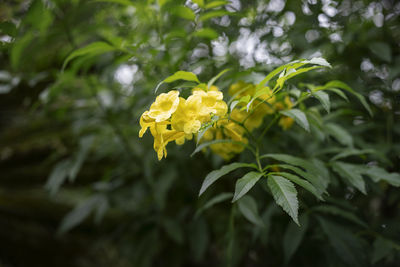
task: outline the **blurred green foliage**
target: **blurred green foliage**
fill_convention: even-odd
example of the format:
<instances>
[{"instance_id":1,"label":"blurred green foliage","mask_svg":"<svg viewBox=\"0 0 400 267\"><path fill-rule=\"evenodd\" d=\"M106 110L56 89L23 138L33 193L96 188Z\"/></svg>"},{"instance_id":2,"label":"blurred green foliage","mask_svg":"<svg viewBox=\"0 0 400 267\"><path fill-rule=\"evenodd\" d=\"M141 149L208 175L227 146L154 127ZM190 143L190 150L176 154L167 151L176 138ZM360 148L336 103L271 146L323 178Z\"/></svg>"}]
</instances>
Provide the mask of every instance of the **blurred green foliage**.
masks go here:
<instances>
[{"instance_id":1,"label":"blurred green foliage","mask_svg":"<svg viewBox=\"0 0 400 267\"><path fill-rule=\"evenodd\" d=\"M264 0L247 1L101 0L8 0L0 2L0 235L0 265L9 266L331 266L397 266L400 261L400 195L396 173L400 173L400 47L400 5L396 1ZM276 205L265 181L261 181L237 204L231 205L236 180L246 174L241 168L222 178L198 198L198 193L207 174L225 164L222 159L210 152L189 156L195 148L195 143L168 147L168 157L159 163L153 150L151 137L138 138L139 117L155 98L154 90L162 80L179 70L192 71L203 81L208 81L223 69L232 69L215 82L224 92L235 81L259 82L276 67L297 58L325 57L334 67L328 71L314 71L286 83L293 89L301 82L306 89L309 84L323 85L332 80L343 81L366 98L372 110L372 117L355 96L346 95L350 102L330 92L331 113L319 101L324 95L306 101L322 115L313 119L328 125L324 130L313 129L308 133L297 126L284 132L278 127L272 127L268 136L262 143L262 152L293 155L321 167L321 161L335 160L324 203L299 187L300 228ZM232 161L249 162L251 155L244 152ZM161 84L159 93L183 84ZM368 167L369 176L363 175Z\"/></svg>"}]
</instances>

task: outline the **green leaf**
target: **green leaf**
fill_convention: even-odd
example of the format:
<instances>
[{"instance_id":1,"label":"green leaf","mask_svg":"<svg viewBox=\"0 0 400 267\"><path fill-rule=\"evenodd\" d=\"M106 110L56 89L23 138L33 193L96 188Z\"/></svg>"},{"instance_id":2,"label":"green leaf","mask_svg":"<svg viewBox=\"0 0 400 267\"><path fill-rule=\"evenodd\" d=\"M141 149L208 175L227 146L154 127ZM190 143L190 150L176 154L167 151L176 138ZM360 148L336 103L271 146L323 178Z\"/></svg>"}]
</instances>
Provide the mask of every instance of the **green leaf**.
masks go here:
<instances>
[{"instance_id":1,"label":"green leaf","mask_svg":"<svg viewBox=\"0 0 400 267\"><path fill-rule=\"evenodd\" d=\"M193 36L204 38L207 38L211 40L218 38L219 35L218 34L216 31L210 28L203 28L193 33Z\"/></svg>"},{"instance_id":2,"label":"green leaf","mask_svg":"<svg viewBox=\"0 0 400 267\"><path fill-rule=\"evenodd\" d=\"M321 195L325 192L326 186L319 180L320 178L316 176L311 172L305 172L301 169L297 167L291 165L281 164L277 164L279 165L274 165L280 168L282 168L290 170L294 172L298 175L304 178L310 182L313 186L317 192L317 198L322 200L322 199Z\"/></svg>"},{"instance_id":3,"label":"green leaf","mask_svg":"<svg viewBox=\"0 0 400 267\"><path fill-rule=\"evenodd\" d=\"M163 80L164 83L171 83L178 80L192 81L195 82L200 83L199 79L197 77L194 73L190 72L182 71L177 71L172 75Z\"/></svg>"},{"instance_id":4,"label":"green leaf","mask_svg":"<svg viewBox=\"0 0 400 267\"><path fill-rule=\"evenodd\" d=\"M221 169L215 170L209 173L204 180L201 187L199 194L199 196L201 196L209 186L210 186L221 177L234 170L238 168L247 167L257 168L254 164L242 163L232 163L228 165L224 165Z\"/></svg>"},{"instance_id":5,"label":"green leaf","mask_svg":"<svg viewBox=\"0 0 400 267\"><path fill-rule=\"evenodd\" d=\"M348 102L349 102L349 101L346 95L340 90L336 88L330 88L326 90L331 91L335 93L341 97Z\"/></svg>"},{"instance_id":6,"label":"green leaf","mask_svg":"<svg viewBox=\"0 0 400 267\"><path fill-rule=\"evenodd\" d=\"M343 145L351 147L353 146L353 139L352 137L345 129L338 125L333 123L327 123L324 128L326 132L327 133L332 136L335 137L336 140Z\"/></svg>"},{"instance_id":7,"label":"green leaf","mask_svg":"<svg viewBox=\"0 0 400 267\"><path fill-rule=\"evenodd\" d=\"M195 15L193 11L190 8L181 5L175 6L174 6L170 12L184 19L190 20L194 21L195 19Z\"/></svg>"},{"instance_id":8,"label":"green leaf","mask_svg":"<svg viewBox=\"0 0 400 267\"><path fill-rule=\"evenodd\" d=\"M195 218L199 218L197 217L204 211L219 203L231 198L232 198L233 194L231 193L222 193L215 196L208 201L202 207L198 209L195 215Z\"/></svg>"},{"instance_id":9,"label":"green leaf","mask_svg":"<svg viewBox=\"0 0 400 267\"><path fill-rule=\"evenodd\" d=\"M321 194L318 193L316 189L312 184L307 181L302 179L296 175L290 173L284 172L275 172L272 174L281 176L297 184L305 189L311 193L319 199L322 200Z\"/></svg>"},{"instance_id":10,"label":"green leaf","mask_svg":"<svg viewBox=\"0 0 400 267\"><path fill-rule=\"evenodd\" d=\"M308 159L307 160L289 155L283 154L265 154L259 158L270 158L303 168L308 172L306 173L301 171L297 168L285 166L285 168L292 170L312 183L316 188L321 195L326 189L329 183L329 178L325 172L323 172L321 168L316 167L313 161ZM322 165L324 163L318 163Z\"/></svg>"},{"instance_id":11,"label":"green leaf","mask_svg":"<svg viewBox=\"0 0 400 267\"><path fill-rule=\"evenodd\" d=\"M227 15L233 15L236 13L232 13L225 10L217 10L213 11L210 11L201 15L200 15L199 19L200 21L204 21L217 17L219 17Z\"/></svg>"},{"instance_id":12,"label":"green leaf","mask_svg":"<svg viewBox=\"0 0 400 267\"><path fill-rule=\"evenodd\" d=\"M365 166L361 166L337 161L331 163L333 170L339 174L344 180L355 187L364 194L366 194L365 183L363 179L361 174Z\"/></svg>"},{"instance_id":13,"label":"green leaf","mask_svg":"<svg viewBox=\"0 0 400 267\"><path fill-rule=\"evenodd\" d=\"M207 85L208 89L214 84L217 79L218 79L227 72L231 70L232 69L225 69L220 72L209 81Z\"/></svg>"},{"instance_id":14,"label":"green leaf","mask_svg":"<svg viewBox=\"0 0 400 267\"><path fill-rule=\"evenodd\" d=\"M200 7L203 7L204 5L204 0L192 0L192 2L196 4Z\"/></svg>"},{"instance_id":15,"label":"green leaf","mask_svg":"<svg viewBox=\"0 0 400 267\"><path fill-rule=\"evenodd\" d=\"M333 248L333 252L336 252L337 256L341 258L347 265L345 266L352 266L356 267L367 266L366 261L365 253L362 253L367 249L363 247L359 239L355 235L345 228L339 225L332 222L326 220L318 216L317 218L320 224L323 231L328 238L329 242Z\"/></svg>"},{"instance_id":16,"label":"green leaf","mask_svg":"<svg viewBox=\"0 0 400 267\"><path fill-rule=\"evenodd\" d=\"M369 153L370 154L376 153L376 151L372 149L365 149L361 150L353 148L347 148L349 149L341 150L341 152L336 155L337 156L332 157L330 161L333 161L350 156L359 155L364 155Z\"/></svg>"},{"instance_id":17,"label":"green leaf","mask_svg":"<svg viewBox=\"0 0 400 267\"><path fill-rule=\"evenodd\" d=\"M354 211L351 212L341 209L338 207L331 205L322 205L311 208L313 211L322 212L320 213L330 214L335 216L339 216L350 221L359 225L364 228L368 228L368 226L365 222L360 219L353 213Z\"/></svg>"},{"instance_id":18,"label":"green leaf","mask_svg":"<svg viewBox=\"0 0 400 267\"><path fill-rule=\"evenodd\" d=\"M69 158L58 163L55 166L52 171L45 185L45 188L49 191L51 195L53 195L58 192L58 191L61 186L65 181L68 176L68 174L70 170L71 165L71 161Z\"/></svg>"},{"instance_id":19,"label":"green leaf","mask_svg":"<svg viewBox=\"0 0 400 267\"><path fill-rule=\"evenodd\" d=\"M368 45L368 48L380 59L387 62L391 62L392 57L392 53L391 48L387 43L376 41L378 42L373 42Z\"/></svg>"},{"instance_id":20,"label":"green leaf","mask_svg":"<svg viewBox=\"0 0 400 267\"><path fill-rule=\"evenodd\" d=\"M400 174L398 173L390 173L385 170L385 169L375 166L370 166L368 167L367 167L362 170L362 174L368 175L374 182L384 181L396 187L400 187Z\"/></svg>"},{"instance_id":21,"label":"green leaf","mask_svg":"<svg viewBox=\"0 0 400 267\"><path fill-rule=\"evenodd\" d=\"M84 56L88 55L93 56L101 54L108 52L114 51L117 49L116 48L107 43L103 42L95 42L83 47L78 49L72 52L65 60L63 64L62 69L64 70L68 63L73 59L77 57Z\"/></svg>"},{"instance_id":22,"label":"green leaf","mask_svg":"<svg viewBox=\"0 0 400 267\"><path fill-rule=\"evenodd\" d=\"M210 9L222 6L231 3L228 1L212 1L210 2L205 5L205 9Z\"/></svg>"},{"instance_id":23,"label":"green leaf","mask_svg":"<svg viewBox=\"0 0 400 267\"><path fill-rule=\"evenodd\" d=\"M183 242L183 233L182 228L178 223L177 221L170 219L165 219L167 220L163 221L163 226L165 231L170 238L174 241L179 244L182 244Z\"/></svg>"},{"instance_id":24,"label":"green leaf","mask_svg":"<svg viewBox=\"0 0 400 267\"><path fill-rule=\"evenodd\" d=\"M10 56L11 66L15 69L17 69L20 65L22 61L22 57L25 51L27 51L27 48L31 42L34 38L34 35L30 32L26 33L22 38L15 40L11 48Z\"/></svg>"},{"instance_id":25,"label":"green leaf","mask_svg":"<svg viewBox=\"0 0 400 267\"><path fill-rule=\"evenodd\" d=\"M248 173L241 178L237 180L235 187L235 191L234 196L232 200L232 203L236 201L246 194L257 182L263 175L263 173L253 171Z\"/></svg>"},{"instance_id":26,"label":"green leaf","mask_svg":"<svg viewBox=\"0 0 400 267\"><path fill-rule=\"evenodd\" d=\"M284 211L288 213L295 223L299 225L298 216L298 208L297 191L294 186L292 182L280 176L272 175L268 177L268 185L270 189L274 199L278 205L282 207Z\"/></svg>"},{"instance_id":27,"label":"green leaf","mask_svg":"<svg viewBox=\"0 0 400 267\"><path fill-rule=\"evenodd\" d=\"M242 197L238 202L238 208L245 218L254 224L261 227L264 227L264 224L259 214L256 201L250 196L246 196Z\"/></svg>"},{"instance_id":28,"label":"green leaf","mask_svg":"<svg viewBox=\"0 0 400 267\"><path fill-rule=\"evenodd\" d=\"M307 230L308 226L308 214L304 214L299 217L299 221L301 226L296 225L293 221L290 222L285 232L283 237L283 241L284 257L285 265L287 265L294 254L297 250L300 245Z\"/></svg>"},{"instance_id":29,"label":"green leaf","mask_svg":"<svg viewBox=\"0 0 400 267\"><path fill-rule=\"evenodd\" d=\"M364 97L364 96L353 90L353 89L343 82L336 80L332 81L331 81L324 85L325 88L339 88L347 91L351 93L357 97L367 111L368 111L371 117L373 113L369 105L366 101Z\"/></svg>"},{"instance_id":30,"label":"green leaf","mask_svg":"<svg viewBox=\"0 0 400 267\"><path fill-rule=\"evenodd\" d=\"M374 242L373 245L373 251L371 257L371 262L372 264L376 264L376 263L392 254L395 248L396 248L395 244L391 241L381 237L377 237Z\"/></svg>"},{"instance_id":31,"label":"green leaf","mask_svg":"<svg viewBox=\"0 0 400 267\"><path fill-rule=\"evenodd\" d=\"M134 5L133 2L132 2L128 0L94 0L94 2L101 2L114 3L121 4L127 6L132 6Z\"/></svg>"},{"instance_id":32,"label":"green leaf","mask_svg":"<svg viewBox=\"0 0 400 267\"><path fill-rule=\"evenodd\" d=\"M62 234L70 230L75 227L81 223L93 212L95 212L95 219L98 223L108 208L108 200L104 195L98 194L87 199L81 203L65 216L62 221L58 230L58 234Z\"/></svg>"},{"instance_id":33,"label":"green leaf","mask_svg":"<svg viewBox=\"0 0 400 267\"><path fill-rule=\"evenodd\" d=\"M325 110L329 113L330 111L330 102L329 95L326 93L322 91L317 91L312 93L312 95L316 97L321 103Z\"/></svg>"},{"instance_id":34,"label":"green leaf","mask_svg":"<svg viewBox=\"0 0 400 267\"><path fill-rule=\"evenodd\" d=\"M303 128L307 131L308 131L309 133L310 129L309 123L305 114L301 110L297 109L289 109L291 110L286 110L279 112L284 115L292 118Z\"/></svg>"}]
</instances>

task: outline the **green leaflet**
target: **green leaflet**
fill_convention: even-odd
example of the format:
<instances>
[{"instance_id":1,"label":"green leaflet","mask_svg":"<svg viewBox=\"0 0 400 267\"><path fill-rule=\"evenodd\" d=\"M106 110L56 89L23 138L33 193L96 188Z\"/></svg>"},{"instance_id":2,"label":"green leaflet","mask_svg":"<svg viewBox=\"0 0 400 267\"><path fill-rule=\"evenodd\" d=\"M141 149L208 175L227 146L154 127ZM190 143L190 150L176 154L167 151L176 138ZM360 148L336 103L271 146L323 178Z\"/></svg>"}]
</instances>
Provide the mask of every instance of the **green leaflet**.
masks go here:
<instances>
[{"instance_id":1,"label":"green leaflet","mask_svg":"<svg viewBox=\"0 0 400 267\"><path fill-rule=\"evenodd\" d=\"M364 179L363 179L361 174L363 173L365 166L345 163L343 162L336 161L331 163L333 170L341 176L347 182L355 187L364 194L366 194L365 183Z\"/></svg>"},{"instance_id":2,"label":"green leaflet","mask_svg":"<svg viewBox=\"0 0 400 267\"><path fill-rule=\"evenodd\" d=\"M264 174L259 172L254 172L254 171L248 173L238 180L237 181L236 183L234 196L232 200L232 203L236 201L246 194L257 182Z\"/></svg>"},{"instance_id":3,"label":"green leaflet","mask_svg":"<svg viewBox=\"0 0 400 267\"><path fill-rule=\"evenodd\" d=\"M292 118L303 128L307 131L310 132L310 128L309 123L305 114L301 110L297 109L289 109L291 110L286 110L279 112L284 115Z\"/></svg>"},{"instance_id":4,"label":"green leaflet","mask_svg":"<svg viewBox=\"0 0 400 267\"><path fill-rule=\"evenodd\" d=\"M298 206L299 208L297 197L297 191L294 186L292 182L280 176L272 175L268 177L268 185L270 189L274 199L278 205L282 207L284 211L288 213L295 223L299 225L298 216Z\"/></svg>"},{"instance_id":5,"label":"green leaflet","mask_svg":"<svg viewBox=\"0 0 400 267\"><path fill-rule=\"evenodd\" d=\"M238 168L247 167L251 167L255 168L257 167L253 164L243 163L233 163L224 166L218 170L215 170L209 173L204 180L199 193L200 197L209 186L210 186L221 177L226 174Z\"/></svg>"}]
</instances>

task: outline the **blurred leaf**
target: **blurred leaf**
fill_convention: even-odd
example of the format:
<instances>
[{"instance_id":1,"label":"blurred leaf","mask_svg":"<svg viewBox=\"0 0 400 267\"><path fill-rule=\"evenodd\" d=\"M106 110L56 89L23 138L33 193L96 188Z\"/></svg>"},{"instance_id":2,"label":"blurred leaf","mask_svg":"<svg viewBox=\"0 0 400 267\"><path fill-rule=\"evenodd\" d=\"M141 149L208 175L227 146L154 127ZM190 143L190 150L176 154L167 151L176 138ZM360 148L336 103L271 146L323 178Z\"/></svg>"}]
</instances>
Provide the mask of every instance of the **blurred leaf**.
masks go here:
<instances>
[{"instance_id":1,"label":"blurred leaf","mask_svg":"<svg viewBox=\"0 0 400 267\"><path fill-rule=\"evenodd\" d=\"M318 205L320 206L313 207L312 210L320 212L337 216L339 216L359 225L364 228L368 228L368 226L364 221L360 220L357 216L353 214L353 210L352 212L347 211L335 206L331 205Z\"/></svg>"},{"instance_id":2,"label":"blurred leaf","mask_svg":"<svg viewBox=\"0 0 400 267\"><path fill-rule=\"evenodd\" d=\"M92 0L95 2L101 2L114 3L121 4L127 6L132 6L135 4L132 1L128 0Z\"/></svg>"},{"instance_id":3,"label":"blurred leaf","mask_svg":"<svg viewBox=\"0 0 400 267\"><path fill-rule=\"evenodd\" d=\"M195 19L195 15L193 11L189 8L181 5L177 5L172 8L170 12L184 19L191 20L193 21Z\"/></svg>"},{"instance_id":4,"label":"blurred leaf","mask_svg":"<svg viewBox=\"0 0 400 267\"><path fill-rule=\"evenodd\" d=\"M304 214L299 217L299 221L301 226L296 225L293 221L290 221L288 227L287 227L283 237L283 241L284 257L285 265L287 265L292 257L295 253L300 245L303 239L308 227L308 214Z\"/></svg>"},{"instance_id":5,"label":"blurred leaf","mask_svg":"<svg viewBox=\"0 0 400 267\"><path fill-rule=\"evenodd\" d=\"M312 95L316 97L321 103L325 110L329 113L330 111L330 104L329 95L326 93L322 91L317 91L312 93Z\"/></svg>"},{"instance_id":6,"label":"blurred leaf","mask_svg":"<svg viewBox=\"0 0 400 267\"><path fill-rule=\"evenodd\" d=\"M324 85L326 86L323 87L328 88L339 88L347 91L351 93L356 96L369 113L371 117L373 113L369 105L365 99L363 95L359 94L346 84L340 81L336 80L335 81L331 81Z\"/></svg>"},{"instance_id":7,"label":"blurred leaf","mask_svg":"<svg viewBox=\"0 0 400 267\"><path fill-rule=\"evenodd\" d=\"M30 32L29 32L19 39L16 39L11 48L10 57L11 65L15 71L21 64L21 60L24 53L31 42L34 38L34 35Z\"/></svg>"},{"instance_id":8,"label":"blurred leaf","mask_svg":"<svg viewBox=\"0 0 400 267\"><path fill-rule=\"evenodd\" d=\"M163 223L164 228L169 237L174 241L179 244L182 244L184 240L183 232L181 227L178 223L180 222L170 219L166 219Z\"/></svg>"},{"instance_id":9,"label":"blurred leaf","mask_svg":"<svg viewBox=\"0 0 400 267\"><path fill-rule=\"evenodd\" d=\"M320 224L331 245L338 256L349 266L366 266L365 262L366 258L364 252L366 252L359 240L349 231L345 228L339 225L321 218L322 217L317 217Z\"/></svg>"},{"instance_id":10,"label":"blurred leaf","mask_svg":"<svg viewBox=\"0 0 400 267\"><path fill-rule=\"evenodd\" d=\"M214 11L210 11L199 16L199 20L201 21L205 21L216 17L219 17L227 15L233 15L236 13L232 13L225 10L216 10Z\"/></svg>"},{"instance_id":11,"label":"blurred leaf","mask_svg":"<svg viewBox=\"0 0 400 267\"><path fill-rule=\"evenodd\" d=\"M209 173L206 177L203 182L200 190L199 195L200 196L204 193L206 189L221 177L230 172L238 168L248 167L255 168L257 167L253 164L243 163L236 162L238 163L232 163L228 165L225 165L218 170L215 170Z\"/></svg>"},{"instance_id":12,"label":"blurred leaf","mask_svg":"<svg viewBox=\"0 0 400 267\"><path fill-rule=\"evenodd\" d=\"M242 142L231 140L233 139L219 139L211 141L202 143L196 147L194 151L192 152L191 157L202 150L203 149L214 144L223 143L227 143L238 144L244 146L246 146L246 144Z\"/></svg>"},{"instance_id":13,"label":"blurred leaf","mask_svg":"<svg viewBox=\"0 0 400 267\"><path fill-rule=\"evenodd\" d=\"M336 140L343 145L351 147L353 146L353 139L351 135L343 128L337 124L332 123L328 123L324 125L324 128L327 133L332 136L335 137Z\"/></svg>"},{"instance_id":14,"label":"blurred leaf","mask_svg":"<svg viewBox=\"0 0 400 267\"><path fill-rule=\"evenodd\" d=\"M375 182L384 181L394 186L399 187L400 185L400 174L398 173L390 173L385 170L385 169L375 166L368 166L359 171L363 174L368 175Z\"/></svg>"},{"instance_id":15,"label":"blurred leaf","mask_svg":"<svg viewBox=\"0 0 400 267\"><path fill-rule=\"evenodd\" d=\"M264 227L264 224L259 214L256 201L251 197L251 196L247 195L238 200L238 205L239 211L242 213L245 218L254 224L261 227Z\"/></svg>"},{"instance_id":16,"label":"blurred leaf","mask_svg":"<svg viewBox=\"0 0 400 267\"><path fill-rule=\"evenodd\" d=\"M216 204L217 204L226 200L232 198L233 194L231 193L220 193L212 198L203 206L196 211L195 218L197 218L201 213L209 208L210 208Z\"/></svg>"},{"instance_id":17,"label":"blurred leaf","mask_svg":"<svg viewBox=\"0 0 400 267\"><path fill-rule=\"evenodd\" d=\"M278 205L282 207L284 211L288 213L295 223L299 225L298 216L298 208L297 191L292 183L288 180L280 176L270 175L272 176L268 176L268 185L270 189L274 199Z\"/></svg>"},{"instance_id":18,"label":"blurred leaf","mask_svg":"<svg viewBox=\"0 0 400 267\"><path fill-rule=\"evenodd\" d=\"M257 182L263 175L263 173L255 172L254 171L248 173L241 178L237 180L235 187L235 191L234 196L232 200L232 203L236 201L246 194Z\"/></svg>"},{"instance_id":19,"label":"blurred leaf","mask_svg":"<svg viewBox=\"0 0 400 267\"><path fill-rule=\"evenodd\" d=\"M338 161L335 161L331 163L333 170L337 173L346 181L351 185L355 187L364 194L366 194L365 183L363 179L361 174L366 166L361 166L342 162Z\"/></svg>"},{"instance_id":20,"label":"blurred leaf","mask_svg":"<svg viewBox=\"0 0 400 267\"><path fill-rule=\"evenodd\" d=\"M194 256L194 261L199 262L203 259L208 247L209 247L210 240L209 235L209 231L207 226L207 222L202 218L196 219L198 220L193 221L191 225L190 226L190 234L188 235L190 243L190 247Z\"/></svg>"},{"instance_id":21,"label":"blurred leaf","mask_svg":"<svg viewBox=\"0 0 400 267\"><path fill-rule=\"evenodd\" d=\"M196 4L200 7L203 7L204 5L204 0L193 0L192 2Z\"/></svg>"},{"instance_id":22,"label":"blurred leaf","mask_svg":"<svg viewBox=\"0 0 400 267\"><path fill-rule=\"evenodd\" d=\"M205 6L205 9L210 9L222 6L231 3L228 1L212 1L208 2Z\"/></svg>"},{"instance_id":23,"label":"blurred leaf","mask_svg":"<svg viewBox=\"0 0 400 267\"><path fill-rule=\"evenodd\" d=\"M292 118L303 128L307 131L310 132L310 128L309 123L305 114L301 110L297 109L292 109L288 110L280 111L280 113L284 115Z\"/></svg>"},{"instance_id":24,"label":"blurred leaf","mask_svg":"<svg viewBox=\"0 0 400 267\"><path fill-rule=\"evenodd\" d=\"M67 232L81 223L93 212L95 212L97 222L100 221L108 207L108 201L104 195L97 194L87 199L74 208L73 210L64 217L59 228L58 232L61 234Z\"/></svg>"},{"instance_id":25,"label":"blurred leaf","mask_svg":"<svg viewBox=\"0 0 400 267\"><path fill-rule=\"evenodd\" d=\"M392 52L391 53L391 48L387 43L376 41L378 42L373 42L368 45L368 47L373 53L376 56L382 60L383 60L387 62L391 62Z\"/></svg>"},{"instance_id":26,"label":"blurred leaf","mask_svg":"<svg viewBox=\"0 0 400 267\"><path fill-rule=\"evenodd\" d=\"M200 82L195 74L191 72L181 71L177 71L172 75L163 80L164 83L170 83L179 80L191 81L195 82L200 83Z\"/></svg>"},{"instance_id":27,"label":"blurred leaf","mask_svg":"<svg viewBox=\"0 0 400 267\"><path fill-rule=\"evenodd\" d=\"M372 154L376 153L376 151L372 149L365 149L361 150L353 148L347 148L349 149L340 150L342 151L330 159L333 161L343 158L351 156L358 155Z\"/></svg>"},{"instance_id":28,"label":"blurred leaf","mask_svg":"<svg viewBox=\"0 0 400 267\"><path fill-rule=\"evenodd\" d=\"M219 36L217 32L210 28L202 28L197 31L193 33L194 36L203 38L207 38L211 40L218 38L218 36Z\"/></svg>"},{"instance_id":29,"label":"blurred leaf","mask_svg":"<svg viewBox=\"0 0 400 267\"><path fill-rule=\"evenodd\" d=\"M45 185L45 188L49 191L51 195L53 195L58 192L58 191L61 186L65 181L67 178L71 168L71 161L70 159L66 159L56 164L51 173Z\"/></svg>"},{"instance_id":30,"label":"blurred leaf","mask_svg":"<svg viewBox=\"0 0 400 267\"><path fill-rule=\"evenodd\" d=\"M218 79L227 72L231 70L232 69L224 69L211 79L210 80L207 85L208 89L214 84L217 79Z\"/></svg>"},{"instance_id":31,"label":"blurred leaf","mask_svg":"<svg viewBox=\"0 0 400 267\"><path fill-rule=\"evenodd\" d=\"M373 251L371 255L371 263L374 264L391 255L396 247L394 243L388 240L381 237L377 237L374 242L373 245ZM398 245L397 248L398 250Z\"/></svg>"},{"instance_id":32,"label":"blurred leaf","mask_svg":"<svg viewBox=\"0 0 400 267\"><path fill-rule=\"evenodd\" d=\"M83 47L78 49L72 52L65 60L63 64L62 69L66 69L65 68L70 61L77 57L84 56L88 55L93 56L101 54L108 52L114 51L117 49L116 48L104 42L95 42Z\"/></svg>"}]
</instances>

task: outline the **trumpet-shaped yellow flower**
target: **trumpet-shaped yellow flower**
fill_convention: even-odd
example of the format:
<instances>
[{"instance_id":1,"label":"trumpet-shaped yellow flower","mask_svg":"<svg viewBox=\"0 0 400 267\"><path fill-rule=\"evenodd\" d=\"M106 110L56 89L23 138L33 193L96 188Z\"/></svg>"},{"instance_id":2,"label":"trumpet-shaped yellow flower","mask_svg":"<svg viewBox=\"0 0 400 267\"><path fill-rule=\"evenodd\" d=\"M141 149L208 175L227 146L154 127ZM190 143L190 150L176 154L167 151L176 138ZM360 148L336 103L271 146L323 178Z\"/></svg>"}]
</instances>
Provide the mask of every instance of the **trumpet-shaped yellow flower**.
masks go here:
<instances>
[{"instance_id":1,"label":"trumpet-shaped yellow flower","mask_svg":"<svg viewBox=\"0 0 400 267\"><path fill-rule=\"evenodd\" d=\"M179 132L175 130L171 130L167 129L167 125L160 125L156 124L155 127L150 127L151 132L154 138L154 150L157 152L158 160L161 160L162 158L167 156L167 153L166 146L169 142L174 141L184 136L184 132Z\"/></svg>"},{"instance_id":2,"label":"trumpet-shaped yellow flower","mask_svg":"<svg viewBox=\"0 0 400 267\"><path fill-rule=\"evenodd\" d=\"M155 101L151 106L149 111L147 114L147 116L155 120L155 122L159 122L164 121L170 118L173 113L175 112L178 107L179 103L179 91L173 90L167 93L163 93L158 96Z\"/></svg>"}]
</instances>

